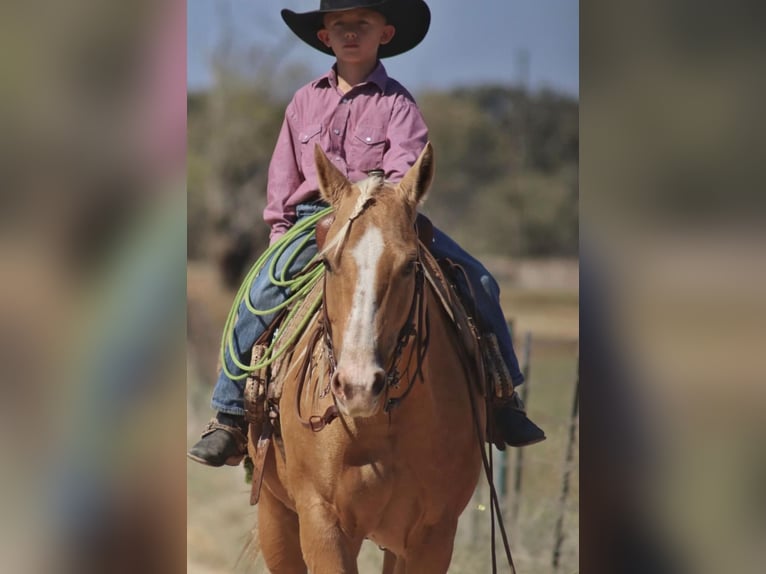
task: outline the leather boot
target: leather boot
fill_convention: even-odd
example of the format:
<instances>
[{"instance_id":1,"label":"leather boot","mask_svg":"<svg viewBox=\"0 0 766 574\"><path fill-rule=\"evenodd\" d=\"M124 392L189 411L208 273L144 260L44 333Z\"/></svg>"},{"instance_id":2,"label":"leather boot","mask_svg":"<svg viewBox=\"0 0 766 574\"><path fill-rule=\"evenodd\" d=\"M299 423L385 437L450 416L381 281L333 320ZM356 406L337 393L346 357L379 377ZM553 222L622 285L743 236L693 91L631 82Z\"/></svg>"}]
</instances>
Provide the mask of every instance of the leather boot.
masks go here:
<instances>
[{"instance_id":1,"label":"leather boot","mask_svg":"<svg viewBox=\"0 0 766 574\"><path fill-rule=\"evenodd\" d=\"M244 416L218 413L216 417L208 423L206 430L202 433L202 437L187 453L188 458L202 464L217 467L225 465L235 466L239 465L247 451L247 423Z\"/></svg>"},{"instance_id":2,"label":"leather boot","mask_svg":"<svg viewBox=\"0 0 766 574\"><path fill-rule=\"evenodd\" d=\"M509 402L503 405L494 406L494 413L495 427L504 443L514 447L530 446L546 439L544 431L528 418L522 401L517 392L514 391Z\"/></svg>"}]
</instances>

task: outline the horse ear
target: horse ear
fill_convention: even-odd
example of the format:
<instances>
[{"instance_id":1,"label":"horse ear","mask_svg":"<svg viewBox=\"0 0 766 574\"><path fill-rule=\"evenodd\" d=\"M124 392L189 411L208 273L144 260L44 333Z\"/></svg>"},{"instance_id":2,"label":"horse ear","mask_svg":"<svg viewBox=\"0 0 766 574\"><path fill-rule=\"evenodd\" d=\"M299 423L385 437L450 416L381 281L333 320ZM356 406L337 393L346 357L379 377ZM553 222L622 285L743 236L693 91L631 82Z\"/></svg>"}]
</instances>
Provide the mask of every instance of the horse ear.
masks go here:
<instances>
[{"instance_id":1,"label":"horse ear","mask_svg":"<svg viewBox=\"0 0 766 574\"><path fill-rule=\"evenodd\" d=\"M327 157L319 145L315 144L314 152L317 171L319 191L324 200L333 205L338 203L349 186L349 182L346 178L332 163Z\"/></svg>"},{"instance_id":2,"label":"horse ear","mask_svg":"<svg viewBox=\"0 0 766 574\"><path fill-rule=\"evenodd\" d=\"M428 141L414 165L410 168L401 181L399 185L399 189L405 196L408 202L414 206L424 201L434 176L434 161L432 144Z\"/></svg>"}]
</instances>

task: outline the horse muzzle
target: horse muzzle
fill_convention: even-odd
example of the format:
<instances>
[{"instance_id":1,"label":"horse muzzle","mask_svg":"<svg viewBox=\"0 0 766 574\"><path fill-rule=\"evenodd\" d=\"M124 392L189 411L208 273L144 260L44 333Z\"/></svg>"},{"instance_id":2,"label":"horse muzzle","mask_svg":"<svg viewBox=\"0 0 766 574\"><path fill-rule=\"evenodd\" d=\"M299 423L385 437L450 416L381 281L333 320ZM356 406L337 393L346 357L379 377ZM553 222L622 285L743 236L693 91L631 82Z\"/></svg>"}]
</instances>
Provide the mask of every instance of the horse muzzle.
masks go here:
<instances>
[{"instance_id":1,"label":"horse muzzle","mask_svg":"<svg viewBox=\"0 0 766 574\"><path fill-rule=\"evenodd\" d=\"M372 368L344 368L340 365L331 382L331 388L340 412L347 416L354 418L364 418L373 416L378 412L381 402L381 398L385 385L386 375L384 370L376 366Z\"/></svg>"}]
</instances>

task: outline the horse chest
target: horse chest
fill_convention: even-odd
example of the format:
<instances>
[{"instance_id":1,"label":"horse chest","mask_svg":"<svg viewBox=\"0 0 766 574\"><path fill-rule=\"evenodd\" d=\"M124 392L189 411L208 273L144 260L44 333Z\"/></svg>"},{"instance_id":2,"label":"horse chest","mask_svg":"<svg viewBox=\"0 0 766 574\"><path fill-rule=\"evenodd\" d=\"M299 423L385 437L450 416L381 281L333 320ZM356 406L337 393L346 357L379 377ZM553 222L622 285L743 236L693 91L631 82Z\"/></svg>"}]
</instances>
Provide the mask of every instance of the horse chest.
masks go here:
<instances>
[{"instance_id":1,"label":"horse chest","mask_svg":"<svg viewBox=\"0 0 766 574\"><path fill-rule=\"evenodd\" d=\"M325 456L316 461L321 474L315 477L324 482L326 487L336 494L345 492L350 493L359 498L384 490L393 478L392 465L394 459L390 450L384 441L375 441L371 444L360 444L358 440L338 441L335 448L331 448L325 451Z\"/></svg>"},{"instance_id":2,"label":"horse chest","mask_svg":"<svg viewBox=\"0 0 766 574\"><path fill-rule=\"evenodd\" d=\"M390 469L377 461L357 466L347 467L341 471L335 491L335 498L339 506L352 507L367 506L379 507L389 499L394 487L394 478Z\"/></svg>"},{"instance_id":3,"label":"horse chest","mask_svg":"<svg viewBox=\"0 0 766 574\"><path fill-rule=\"evenodd\" d=\"M427 523L433 523L443 511L443 505L434 500L433 491L420 481L418 476L411 468L398 464L387 465L378 461L353 467L346 467L336 484L332 501L340 526L344 532L367 538L382 546L402 551L406 546L406 540L411 529Z\"/></svg>"}]
</instances>

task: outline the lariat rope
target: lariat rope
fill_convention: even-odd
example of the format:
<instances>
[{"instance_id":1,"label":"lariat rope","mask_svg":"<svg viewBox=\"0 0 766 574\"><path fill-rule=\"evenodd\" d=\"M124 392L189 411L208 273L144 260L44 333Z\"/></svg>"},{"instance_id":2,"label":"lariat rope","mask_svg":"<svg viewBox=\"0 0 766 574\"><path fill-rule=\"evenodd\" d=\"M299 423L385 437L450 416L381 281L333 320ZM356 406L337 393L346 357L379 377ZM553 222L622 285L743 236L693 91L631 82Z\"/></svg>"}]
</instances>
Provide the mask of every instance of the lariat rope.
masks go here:
<instances>
[{"instance_id":1,"label":"lariat rope","mask_svg":"<svg viewBox=\"0 0 766 574\"><path fill-rule=\"evenodd\" d=\"M304 269L291 278L287 278L286 274L297 257L315 236L316 223L333 210L331 206L302 219L291 228L259 257L248 272L239 289L230 310L224 327L220 351L220 358L223 371L231 380L242 380L250 374L271 364L285 353L292 345L308 323L322 302L321 293L311 304L310 312L305 315L297 329L293 329L289 339L283 342L278 333L270 342L260 361L252 365L246 365L239 360L234 346L233 329L241 303L245 303L247 311L257 316L270 315L292 306L285 319L285 324L289 323L301 306L296 304L303 300L324 274L324 267L317 264L316 258L311 259ZM250 290L255 279L265 267L270 258L268 278L273 285L289 289L290 294L283 302L269 309L256 309L250 300ZM276 276L276 264L295 238L309 229L309 231L282 267L279 277ZM228 348L230 360L244 373L234 374L228 370L225 352Z\"/></svg>"}]
</instances>

